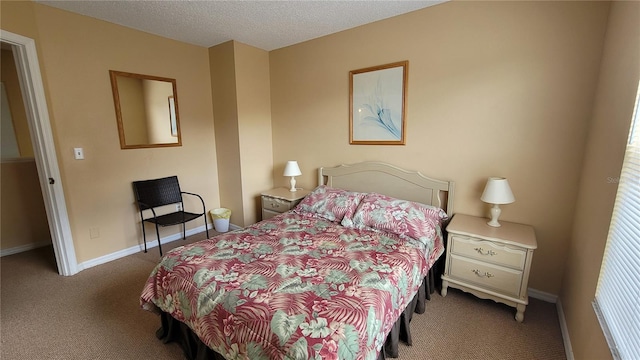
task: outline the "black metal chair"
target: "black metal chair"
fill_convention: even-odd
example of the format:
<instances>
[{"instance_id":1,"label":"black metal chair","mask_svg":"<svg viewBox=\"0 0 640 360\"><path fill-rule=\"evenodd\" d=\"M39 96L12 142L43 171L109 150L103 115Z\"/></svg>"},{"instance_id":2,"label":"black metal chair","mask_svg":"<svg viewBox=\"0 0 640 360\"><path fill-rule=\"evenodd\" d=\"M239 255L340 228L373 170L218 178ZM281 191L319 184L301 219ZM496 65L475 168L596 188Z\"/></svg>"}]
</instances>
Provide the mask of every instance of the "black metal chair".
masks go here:
<instances>
[{"instance_id":1,"label":"black metal chair","mask_svg":"<svg viewBox=\"0 0 640 360\"><path fill-rule=\"evenodd\" d=\"M162 251L159 233L159 226L163 227L182 224L183 228L183 239L186 239L186 228L185 223L203 216L205 221L206 234L208 239L208 226L206 216L206 209L204 201L200 195L188 192L181 192L177 176L173 176L158 179L138 181L133 182L134 193L140 212L144 243L144 252L147 252L145 222L149 222L155 224L156 232L161 257ZM183 194L199 197L202 204L202 212L198 213L188 212L184 211ZM180 204L180 210L161 215L156 214L155 208L168 205L175 205ZM151 210L152 216L145 219L143 212L145 210Z\"/></svg>"}]
</instances>

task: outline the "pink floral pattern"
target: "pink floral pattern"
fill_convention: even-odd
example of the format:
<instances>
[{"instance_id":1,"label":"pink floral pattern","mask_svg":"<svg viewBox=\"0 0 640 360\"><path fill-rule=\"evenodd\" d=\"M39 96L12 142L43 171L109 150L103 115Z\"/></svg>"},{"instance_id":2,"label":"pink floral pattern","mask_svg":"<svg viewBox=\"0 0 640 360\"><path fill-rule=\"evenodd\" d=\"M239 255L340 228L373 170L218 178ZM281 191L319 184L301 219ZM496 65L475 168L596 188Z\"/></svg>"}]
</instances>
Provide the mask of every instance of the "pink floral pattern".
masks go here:
<instances>
[{"instance_id":1,"label":"pink floral pattern","mask_svg":"<svg viewBox=\"0 0 640 360\"><path fill-rule=\"evenodd\" d=\"M344 218L342 222L343 226L361 229L374 229L396 234L402 237L415 239L427 245L435 238L437 242L442 240L441 227L442 222L447 218L447 214L441 208L409 201L393 198L385 195L374 193L367 193L351 218Z\"/></svg>"},{"instance_id":2,"label":"pink floral pattern","mask_svg":"<svg viewBox=\"0 0 640 360\"><path fill-rule=\"evenodd\" d=\"M352 216L365 193L353 192L341 189L328 187L325 185L320 185L311 193L304 198L293 211L300 213L310 213L328 220L338 222L342 221L345 217L349 218Z\"/></svg>"},{"instance_id":3,"label":"pink floral pattern","mask_svg":"<svg viewBox=\"0 0 640 360\"><path fill-rule=\"evenodd\" d=\"M229 359L376 359L393 324L415 295L430 267L430 259L443 253L442 240L435 238L426 243L380 231L346 228L339 224L306 214L290 212L239 230L175 249L167 253L150 275L141 295L141 307L151 310L158 308L189 326L207 346Z\"/></svg>"}]
</instances>

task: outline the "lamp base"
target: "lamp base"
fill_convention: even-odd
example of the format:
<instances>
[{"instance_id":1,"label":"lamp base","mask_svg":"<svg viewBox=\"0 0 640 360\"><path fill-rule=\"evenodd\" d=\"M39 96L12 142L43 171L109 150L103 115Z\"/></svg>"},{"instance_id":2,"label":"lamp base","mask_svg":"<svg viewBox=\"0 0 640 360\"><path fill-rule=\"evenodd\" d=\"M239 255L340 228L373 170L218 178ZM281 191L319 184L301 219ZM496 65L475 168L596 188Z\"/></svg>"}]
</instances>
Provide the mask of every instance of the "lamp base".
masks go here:
<instances>
[{"instance_id":1,"label":"lamp base","mask_svg":"<svg viewBox=\"0 0 640 360\"><path fill-rule=\"evenodd\" d=\"M295 188L296 182L295 177L292 176L290 180L290 187L289 191L291 192L295 192L297 191L296 186Z\"/></svg>"},{"instance_id":2,"label":"lamp base","mask_svg":"<svg viewBox=\"0 0 640 360\"><path fill-rule=\"evenodd\" d=\"M501 210L498 204L493 204L493 205L490 211L491 216L491 220L486 224L493 227L500 227L501 225L498 221L498 219L501 213Z\"/></svg>"}]
</instances>

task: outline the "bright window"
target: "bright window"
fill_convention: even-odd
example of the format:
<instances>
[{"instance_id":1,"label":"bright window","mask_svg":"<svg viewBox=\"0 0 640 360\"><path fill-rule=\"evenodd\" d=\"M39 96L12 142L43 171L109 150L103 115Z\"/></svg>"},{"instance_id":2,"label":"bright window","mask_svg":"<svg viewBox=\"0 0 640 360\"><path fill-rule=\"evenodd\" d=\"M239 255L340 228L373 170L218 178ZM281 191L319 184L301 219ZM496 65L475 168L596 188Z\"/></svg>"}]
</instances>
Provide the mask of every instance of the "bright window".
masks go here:
<instances>
[{"instance_id":1,"label":"bright window","mask_svg":"<svg viewBox=\"0 0 640 360\"><path fill-rule=\"evenodd\" d=\"M594 303L595 310L615 359L638 359L640 352L640 124L639 107L640 89L639 89L623 165L619 182L616 199Z\"/></svg>"}]
</instances>

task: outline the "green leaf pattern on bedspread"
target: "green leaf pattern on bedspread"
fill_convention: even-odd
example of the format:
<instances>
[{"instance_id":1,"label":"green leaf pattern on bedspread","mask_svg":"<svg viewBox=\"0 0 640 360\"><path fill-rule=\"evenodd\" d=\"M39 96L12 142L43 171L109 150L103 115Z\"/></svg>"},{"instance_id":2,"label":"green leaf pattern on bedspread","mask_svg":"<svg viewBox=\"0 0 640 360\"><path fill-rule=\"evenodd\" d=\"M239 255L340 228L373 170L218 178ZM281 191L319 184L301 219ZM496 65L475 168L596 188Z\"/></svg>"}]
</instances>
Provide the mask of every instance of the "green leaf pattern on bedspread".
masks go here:
<instances>
[{"instance_id":1,"label":"green leaf pattern on bedspread","mask_svg":"<svg viewBox=\"0 0 640 360\"><path fill-rule=\"evenodd\" d=\"M414 296L428 270L443 251L440 231L434 231L435 237L428 243L377 230L347 228L336 223L302 213L290 212L239 230L172 250L161 261L151 274L141 294L141 305L153 304L189 326L206 345L229 359L375 359L395 321Z\"/></svg>"}]
</instances>

